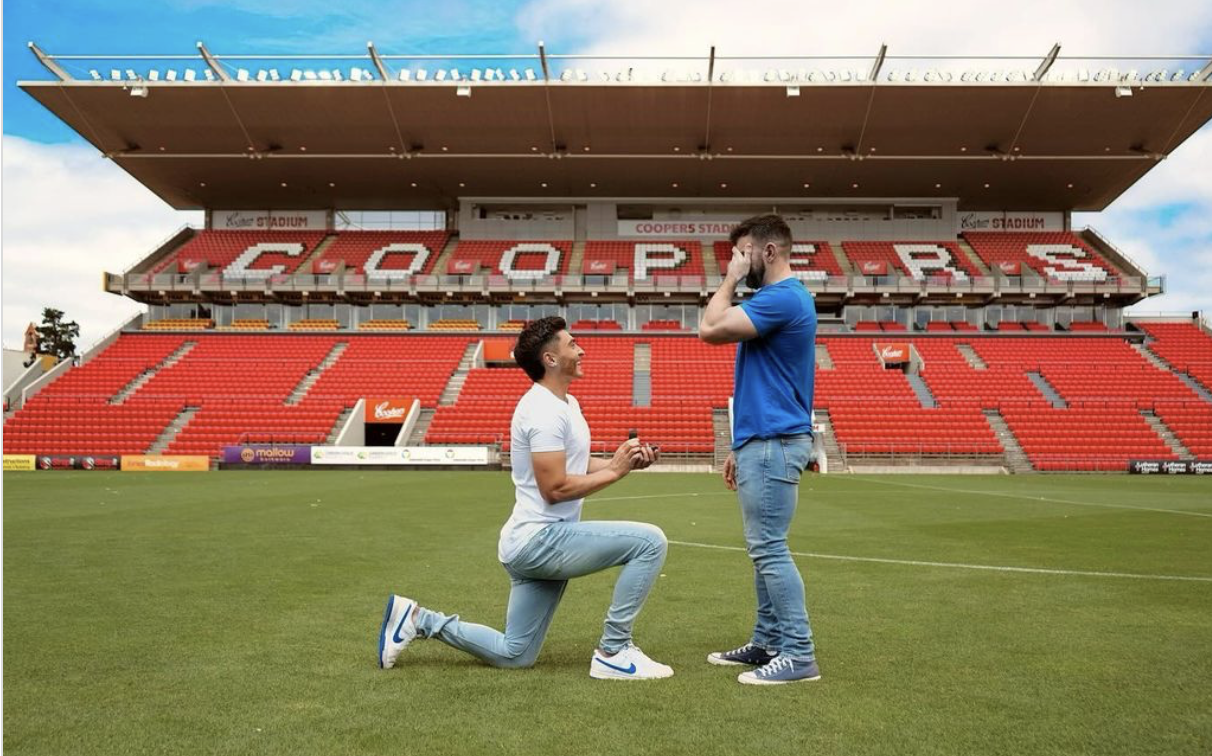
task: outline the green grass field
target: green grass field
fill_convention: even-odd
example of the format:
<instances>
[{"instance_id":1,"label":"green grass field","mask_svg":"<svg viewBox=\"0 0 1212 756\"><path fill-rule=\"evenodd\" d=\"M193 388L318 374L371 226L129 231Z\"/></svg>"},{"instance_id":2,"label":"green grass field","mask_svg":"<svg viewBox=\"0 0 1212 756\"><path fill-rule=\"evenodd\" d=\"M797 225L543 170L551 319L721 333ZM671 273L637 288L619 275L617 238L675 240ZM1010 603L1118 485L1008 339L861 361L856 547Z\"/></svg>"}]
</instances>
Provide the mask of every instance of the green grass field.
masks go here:
<instances>
[{"instance_id":1,"label":"green grass field","mask_svg":"<svg viewBox=\"0 0 1212 756\"><path fill-rule=\"evenodd\" d=\"M709 666L705 654L746 641L753 609L751 568L744 552L693 545L742 546L737 504L715 476L638 473L586 504L586 519L637 519L659 524L673 542L666 567L637 625L636 640L648 653L676 668L672 680L626 683L590 680L587 668L616 572L572 582L535 669L494 670L435 641L418 641L386 673L376 667L376 635L387 595L395 590L432 607L500 627L509 583L495 559L496 536L513 500L507 474L334 472L181 474L9 473L4 475L4 751L9 754L695 754L1192 754L1212 754L1212 479L1160 477L846 477L806 477L791 543L806 581L823 680L775 689L740 686L734 669Z\"/></svg>"}]
</instances>

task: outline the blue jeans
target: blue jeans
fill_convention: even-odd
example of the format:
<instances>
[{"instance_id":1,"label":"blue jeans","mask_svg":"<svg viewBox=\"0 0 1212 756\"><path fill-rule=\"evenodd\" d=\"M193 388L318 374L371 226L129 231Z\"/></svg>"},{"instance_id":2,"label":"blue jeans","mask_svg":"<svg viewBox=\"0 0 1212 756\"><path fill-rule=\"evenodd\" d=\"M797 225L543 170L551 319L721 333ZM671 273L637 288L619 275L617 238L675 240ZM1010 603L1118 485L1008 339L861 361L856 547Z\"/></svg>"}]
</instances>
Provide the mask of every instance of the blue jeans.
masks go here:
<instances>
[{"instance_id":1,"label":"blue jeans","mask_svg":"<svg viewBox=\"0 0 1212 756\"><path fill-rule=\"evenodd\" d=\"M809 433L768 439L751 439L735 452L737 485L747 550L753 562L757 604L756 624L751 641L754 645L778 652L796 660L815 660L815 651L805 602L804 583L789 551L787 536L797 503L799 477L810 462L812 451L812 437Z\"/></svg>"},{"instance_id":2,"label":"blue jeans","mask_svg":"<svg viewBox=\"0 0 1212 756\"><path fill-rule=\"evenodd\" d=\"M595 521L551 524L531 538L517 557L504 566L512 581L506 616L504 634L486 626L461 621L458 617L420 608L416 611L419 636L433 638L475 656L494 666L518 668L534 665L568 580L622 565L598 648L613 655L630 643L635 620L664 564L667 548L667 538L657 526L634 522Z\"/></svg>"}]
</instances>

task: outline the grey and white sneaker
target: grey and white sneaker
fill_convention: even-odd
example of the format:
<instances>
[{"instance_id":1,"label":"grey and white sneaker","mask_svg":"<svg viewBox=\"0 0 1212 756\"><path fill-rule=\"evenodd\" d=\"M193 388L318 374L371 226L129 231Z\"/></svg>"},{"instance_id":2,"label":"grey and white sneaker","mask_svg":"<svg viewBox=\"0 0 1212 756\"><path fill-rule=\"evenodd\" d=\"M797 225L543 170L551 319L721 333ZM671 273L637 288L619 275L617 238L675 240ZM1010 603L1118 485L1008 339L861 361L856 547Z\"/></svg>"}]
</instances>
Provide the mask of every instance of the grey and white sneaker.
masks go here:
<instances>
[{"instance_id":1,"label":"grey and white sneaker","mask_svg":"<svg viewBox=\"0 0 1212 756\"><path fill-rule=\"evenodd\" d=\"M716 665L745 665L761 667L776 658L778 654L767 650L751 643L746 644L730 651L720 652L714 652L708 655L707 662Z\"/></svg>"},{"instance_id":2,"label":"grey and white sneaker","mask_svg":"<svg viewBox=\"0 0 1212 756\"><path fill-rule=\"evenodd\" d=\"M780 655L767 664L754 670L742 673L738 677L738 681L743 684L758 685L775 685L819 680L821 676L818 666L815 661L797 661L785 656Z\"/></svg>"},{"instance_id":3,"label":"grey and white sneaker","mask_svg":"<svg viewBox=\"0 0 1212 756\"><path fill-rule=\"evenodd\" d=\"M667 678L674 674L672 668L651 659L635 645L629 645L612 656L606 656L596 649L591 660L590 675L594 679L630 680Z\"/></svg>"},{"instance_id":4,"label":"grey and white sneaker","mask_svg":"<svg viewBox=\"0 0 1212 756\"><path fill-rule=\"evenodd\" d=\"M378 647L380 668L389 669L393 667L398 656L417 635L416 616L417 602L397 595L392 595L387 604L381 628Z\"/></svg>"}]
</instances>

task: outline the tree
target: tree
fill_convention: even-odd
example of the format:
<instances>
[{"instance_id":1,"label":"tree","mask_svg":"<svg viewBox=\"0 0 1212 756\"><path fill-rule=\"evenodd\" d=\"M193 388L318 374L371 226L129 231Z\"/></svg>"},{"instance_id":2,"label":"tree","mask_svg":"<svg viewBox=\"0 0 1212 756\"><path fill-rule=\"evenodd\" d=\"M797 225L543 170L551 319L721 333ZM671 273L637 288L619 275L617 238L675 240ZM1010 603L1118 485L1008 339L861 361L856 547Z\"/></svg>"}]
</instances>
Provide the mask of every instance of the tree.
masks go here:
<instances>
[{"instance_id":1,"label":"tree","mask_svg":"<svg viewBox=\"0 0 1212 756\"><path fill-rule=\"evenodd\" d=\"M64 311L52 308L44 308L42 312L43 321L41 326L37 327L37 353L55 355L61 359L65 359L75 354L75 340L79 335L79 325L73 321L64 321Z\"/></svg>"}]
</instances>

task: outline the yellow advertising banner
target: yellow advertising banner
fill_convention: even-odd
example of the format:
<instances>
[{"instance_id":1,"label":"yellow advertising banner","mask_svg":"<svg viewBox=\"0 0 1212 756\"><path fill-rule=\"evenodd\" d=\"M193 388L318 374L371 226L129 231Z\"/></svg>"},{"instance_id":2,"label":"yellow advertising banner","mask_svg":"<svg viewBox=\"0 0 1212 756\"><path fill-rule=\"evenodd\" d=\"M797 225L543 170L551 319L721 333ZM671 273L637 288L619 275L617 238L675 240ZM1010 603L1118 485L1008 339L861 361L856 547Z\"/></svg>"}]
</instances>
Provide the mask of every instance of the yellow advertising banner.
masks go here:
<instances>
[{"instance_id":1,"label":"yellow advertising banner","mask_svg":"<svg viewBox=\"0 0 1212 756\"><path fill-rule=\"evenodd\" d=\"M36 457L32 455L3 454L3 471L31 471L36 470Z\"/></svg>"},{"instance_id":2,"label":"yellow advertising banner","mask_svg":"<svg viewBox=\"0 0 1212 756\"><path fill-rule=\"evenodd\" d=\"M164 472L205 471L210 470L210 460L208 456L194 455L122 455L121 460L121 468L122 472L133 471Z\"/></svg>"}]
</instances>

